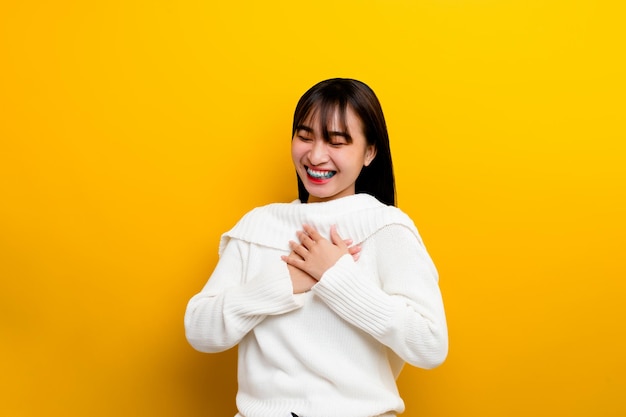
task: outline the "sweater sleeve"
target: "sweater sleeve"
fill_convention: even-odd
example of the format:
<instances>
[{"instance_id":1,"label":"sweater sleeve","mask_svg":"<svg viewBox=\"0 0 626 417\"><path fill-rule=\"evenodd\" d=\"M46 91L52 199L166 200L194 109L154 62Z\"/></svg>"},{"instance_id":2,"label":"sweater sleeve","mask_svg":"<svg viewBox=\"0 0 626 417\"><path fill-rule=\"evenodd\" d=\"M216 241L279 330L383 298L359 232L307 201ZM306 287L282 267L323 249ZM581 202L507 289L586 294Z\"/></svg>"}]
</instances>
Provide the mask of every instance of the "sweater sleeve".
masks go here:
<instances>
[{"instance_id":1,"label":"sweater sleeve","mask_svg":"<svg viewBox=\"0 0 626 417\"><path fill-rule=\"evenodd\" d=\"M377 340L391 349L403 360L415 366L428 369L440 365L447 355L448 347L447 325L436 270L424 246L415 234L405 226L391 225L383 228L368 239L367 254L365 244L361 258L376 256L375 266L372 271L353 261L351 256L345 255L324 274L312 290L321 298L343 319L372 336ZM367 275L378 272L378 278Z\"/></svg>"},{"instance_id":2,"label":"sweater sleeve","mask_svg":"<svg viewBox=\"0 0 626 417\"><path fill-rule=\"evenodd\" d=\"M276 261L261 265L257 262L269 258L266 250L263 257L259 255L260 250L254 245L232 238L225 247L209 280L201 292L192 297L187 306L184 321L187 340L196 349L203 352L218 352L226 350L239 343L245 335L268 316L286 313L302 306L300 299L294 295L287 267L280 259L280 253L275 255Z\"/></svg>"}]
</instances>

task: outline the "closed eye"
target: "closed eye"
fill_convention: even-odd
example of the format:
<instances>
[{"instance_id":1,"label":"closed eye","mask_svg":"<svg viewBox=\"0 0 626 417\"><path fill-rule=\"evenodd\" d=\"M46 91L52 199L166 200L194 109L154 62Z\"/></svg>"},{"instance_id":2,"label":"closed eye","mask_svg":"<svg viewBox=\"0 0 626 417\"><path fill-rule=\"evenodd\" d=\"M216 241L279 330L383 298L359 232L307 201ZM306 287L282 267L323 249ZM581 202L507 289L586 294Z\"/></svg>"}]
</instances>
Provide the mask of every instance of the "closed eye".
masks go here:
<instances>
[{"instance_id":1,"label":"closed eye","mask_svg":"<svg viewBox=\"0 0 626 417\"><path fill-rule=\"evenodd\" d=\"M336 147L340 147L349 144L345 141L341 140L334 140L334 139L329 142L331 146Z\"/></svg>"},{"instance_id":2,"label":"closed eye","mask_svg":"<svg viewBox=\"0 0 626 417\"><path fill-rule=\"evenodd\" d=\"M331 146L336 147L340 147L346 145L352 144L352 138L348 132L336 131L328 131L328 140Z\"/></svg>"}]
</instances>

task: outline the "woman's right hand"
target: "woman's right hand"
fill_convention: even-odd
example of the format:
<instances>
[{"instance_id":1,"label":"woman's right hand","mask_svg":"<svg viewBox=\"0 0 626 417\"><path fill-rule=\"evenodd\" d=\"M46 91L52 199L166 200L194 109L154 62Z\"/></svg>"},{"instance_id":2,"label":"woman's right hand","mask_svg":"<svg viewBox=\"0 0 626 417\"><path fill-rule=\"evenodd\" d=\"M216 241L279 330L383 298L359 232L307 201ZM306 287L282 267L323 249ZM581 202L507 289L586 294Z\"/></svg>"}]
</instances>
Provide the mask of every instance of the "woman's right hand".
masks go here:
<instances>
[{"instance_id":1,"label":"woman's right hand","mask_svg":"<svg viewBox=\"0 0 626 417\"><path fill-rule=\"evenodd\" d=\"M298 294L308 292L317 282L314 278L307 273L291 265L287 264L292 284L294 294ZM288 256L298 256L294 251Z\"/></svg>"},{"instance_id":2,"label":"woman's right hand","mask_svg":"<svg viewBox=\"0 0 626 417\"><path fill-rule=\"evenodd\" d=\"M292 283L293 293L296 294L308 292L317 282L312 276L297 267L287 264L288 269ZM359 245L350 246L352 243L352 239L345 239L344 243L349 246L348 250L353 257L354 261L358 260L361 249ZM293 251L286 257L297 259L303 259Z\"/></svg>"}]
</instances>

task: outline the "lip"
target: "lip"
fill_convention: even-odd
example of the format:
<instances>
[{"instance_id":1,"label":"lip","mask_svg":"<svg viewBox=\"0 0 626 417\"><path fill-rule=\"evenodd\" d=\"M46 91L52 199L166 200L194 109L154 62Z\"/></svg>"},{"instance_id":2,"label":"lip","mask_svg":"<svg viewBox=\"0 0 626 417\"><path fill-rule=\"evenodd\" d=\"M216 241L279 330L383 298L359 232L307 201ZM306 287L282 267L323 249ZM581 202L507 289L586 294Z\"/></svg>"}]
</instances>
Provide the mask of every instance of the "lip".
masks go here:
<instances>
[{"instance_id":1,"label":"lip","mask_svg":"<svg viewBox=\"0 0 626 417\"><path fill-rule=\"evenodd\" d=\"M313 169L305 165L304 166L307 178L309 181L315 184L324 184L330 181L334 176L337 172L335 170L321 169ZM310 175L310 170L315 171L321 173L325 173L325 175L329 175L327 174L331 172L330 176L326 176L319 177Z\"/></svg>"}]
</instances>

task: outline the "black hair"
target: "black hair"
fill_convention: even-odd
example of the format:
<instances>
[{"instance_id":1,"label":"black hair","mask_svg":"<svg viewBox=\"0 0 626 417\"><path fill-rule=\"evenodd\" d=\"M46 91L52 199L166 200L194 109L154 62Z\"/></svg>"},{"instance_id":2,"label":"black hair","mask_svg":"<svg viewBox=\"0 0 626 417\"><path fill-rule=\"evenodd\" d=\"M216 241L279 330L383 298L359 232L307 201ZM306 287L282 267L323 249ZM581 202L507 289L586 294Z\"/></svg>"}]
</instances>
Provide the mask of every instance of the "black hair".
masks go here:
<instances>
[{"instance_id":1,"label":"black hair","mask_svg":"<svg viewBox=\"0 0 626 417\"><path fill-rule=\"evenodd\" d=\"M375 197L384 204L395 206L395 183L388 134L385 120L380 102L371 88L361 81L343 78L335 78L322 81L310 88L300 99L295 109L292 130L292 139L299 127L310 117L316 114L319 118L324 139L329 140L328 126L337 111L339 112L339 119L346 126L346 110L349 106L361 120L364 134L368 145L373 145L377 152L371 163L363 168L356 181L355 188L355 193L366 193ZM309 194L298 176L298 197L302 203L308 202Z\"/></svg>"}]
</instances>

